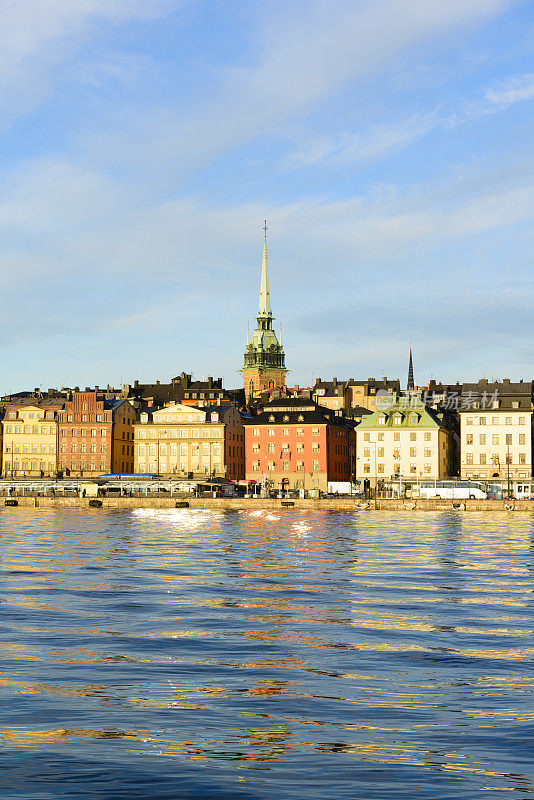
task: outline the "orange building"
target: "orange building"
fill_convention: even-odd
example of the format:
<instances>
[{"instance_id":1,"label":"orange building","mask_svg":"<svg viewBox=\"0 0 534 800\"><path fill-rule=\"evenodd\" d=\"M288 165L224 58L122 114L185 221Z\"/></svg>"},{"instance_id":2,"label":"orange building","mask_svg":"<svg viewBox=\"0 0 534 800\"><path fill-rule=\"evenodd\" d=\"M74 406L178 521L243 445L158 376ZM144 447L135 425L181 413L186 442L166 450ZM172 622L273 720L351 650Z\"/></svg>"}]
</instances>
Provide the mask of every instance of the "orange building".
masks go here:
<instances>
[{"instance_id":1,"label":"orange building","mask_svg":"<svg viewBox=\"0 0 534 800\"><path fill-rule=\"evenodd\" d=\"M354 424L343 416L320 406L309 399L303 398L288 399L278 398L265 405L262 412L245 424L245 458L246 478L273 489L318 489L327 492L329 483L348 482L355 474L355 443Z\"/></svg>"},{"instance_id":2,"label":"orange building","mask_svg":"<svg viewBox=\"0 0 534 800\"><path fill-rule=\"evenodd\" d=\"M64 409L58 413L58 469L66 475L87 476L105 473L134 473L134 425L136 414L130 403L124 399L107 399L105 392L97 390L73 391Z\"/></svg>"}]
</instances>

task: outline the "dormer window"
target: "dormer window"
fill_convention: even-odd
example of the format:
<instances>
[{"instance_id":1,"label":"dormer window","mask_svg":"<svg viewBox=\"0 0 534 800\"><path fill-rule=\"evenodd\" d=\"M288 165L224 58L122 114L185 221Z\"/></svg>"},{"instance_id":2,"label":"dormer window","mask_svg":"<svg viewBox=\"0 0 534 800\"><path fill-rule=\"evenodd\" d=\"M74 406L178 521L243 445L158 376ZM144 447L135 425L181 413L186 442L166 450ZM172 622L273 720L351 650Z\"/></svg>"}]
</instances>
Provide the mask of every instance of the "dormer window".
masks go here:
<instances>
[{"instance_id":1,"label":"dormer window","mask_svg":"<svg viewBox=\"0 0 534 800\"><path fill-rule=\"evenodd\" d=\"M304 421L304 418L302 414L298 416L298 421Z\"/></svg>"},{"instance_id":2,"label":"dormer window","mask_svg":"<svg viewBox=\"0 0 534 800\"><path fill-rule=\"evenodd\" d=\"M274 415L270 415L269 417L269 421L274 423L275 419Z\"/></svg>"},{"instance_id":3,"label":"dormer window","mask_svg":"<svg viewBox=\"0 0 534 800\"><path fill-rule=\"evenodd\" d=\"M385 418L383 417L379 417L378 420L378 425L382 425L381 426L385 425Z\"/></svg>"},{"instance_id":4,"label":"dormer window","mask_svg":"<svg viewBox=\"0 0 534 800\"><path fill-rule=\"evenodd\" d=\"M394 423L394 425L400 425L401 423L401 418L400 416L396 416L393 421Z\"/></svg>"},{"instance_id":5,"label":"dormer window","mask_svg":"<svg viewBox=\"0 0 534 800\"><path fill-rule=\"evenodd\" d=\"M284 421L286 422L289 421L289 417L288 415L284 415L283 420Z\"/></svg>"},{"instance_id":6,"label":"dormer window","mask_svg":"<svg viewBox=\"0 0 534 800\"><path fill-rule=\"evenodd\" d=\"M416 425L418 421L418 417L417 414L414 414L410 415L409 421L411 425Z\"/></svg>"}]
</instances>

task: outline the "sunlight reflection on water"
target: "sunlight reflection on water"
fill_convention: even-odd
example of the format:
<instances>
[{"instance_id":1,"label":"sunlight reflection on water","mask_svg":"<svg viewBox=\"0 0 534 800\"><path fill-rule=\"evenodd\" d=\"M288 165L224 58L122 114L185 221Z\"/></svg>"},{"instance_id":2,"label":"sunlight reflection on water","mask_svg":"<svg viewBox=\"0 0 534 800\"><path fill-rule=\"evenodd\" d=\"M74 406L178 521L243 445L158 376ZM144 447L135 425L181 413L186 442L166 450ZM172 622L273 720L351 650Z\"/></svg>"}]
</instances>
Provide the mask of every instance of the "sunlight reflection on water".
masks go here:
<instances>
[{"instance_id":1,"label":"sunlight reflection on water","mask_svg":"<svg viewBox=\"0 0 534 800\"><path fill-rule=\"evenodd\" d=\"M531 746L533 707L532 697L534 520L529 514L280 511L272 512L212 512L183 509L122 511L0 510L2 640L0 733L3 742L1 798L127 798L138 792L143 798L405 798L415 793L424 798L534 798Z\"/></svg>"}]
</instances>

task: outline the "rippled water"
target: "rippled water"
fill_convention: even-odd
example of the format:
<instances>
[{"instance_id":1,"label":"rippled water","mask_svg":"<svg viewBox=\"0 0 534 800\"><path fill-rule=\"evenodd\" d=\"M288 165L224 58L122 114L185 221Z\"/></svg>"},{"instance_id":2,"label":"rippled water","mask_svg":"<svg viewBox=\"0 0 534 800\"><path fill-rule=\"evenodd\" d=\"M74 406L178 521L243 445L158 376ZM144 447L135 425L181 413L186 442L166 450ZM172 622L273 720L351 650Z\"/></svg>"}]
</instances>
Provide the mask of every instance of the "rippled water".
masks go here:
<instances>
[{"instance_id":1,"label":"rippled water","mask_svg":"<svg viewBox=\"0 0 534 800\"><path fill-rule=\"evenodd\" d=\"M68 798L118 799L223 798L329 798L439 798L534 798L533 751L533 636L534 518L530 514L254 512L51 510L0 509L1 605L0 797L33 800Z\"/></svg>"}]
</instances>

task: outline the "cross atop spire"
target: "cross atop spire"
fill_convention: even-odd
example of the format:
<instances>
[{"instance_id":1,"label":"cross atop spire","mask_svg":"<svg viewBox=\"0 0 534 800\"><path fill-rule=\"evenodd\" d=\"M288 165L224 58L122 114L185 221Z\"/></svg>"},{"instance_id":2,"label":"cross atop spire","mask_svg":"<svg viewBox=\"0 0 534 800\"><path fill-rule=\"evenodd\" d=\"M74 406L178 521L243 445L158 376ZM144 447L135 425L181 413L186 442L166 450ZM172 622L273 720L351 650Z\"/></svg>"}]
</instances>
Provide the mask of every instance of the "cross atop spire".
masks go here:
<instances>
[{"instance_id":1,"label":"cross atop spire","mask_svg":"<svg viewBox=\"0 0 534 800\"><path fill-rule=\"evenodd\" d=\"M267 226L267 222L268 221L264 220L264 228L263 226L264 234L264 238L266 239L268 227Z\"/></svg>"}]
</instances>

